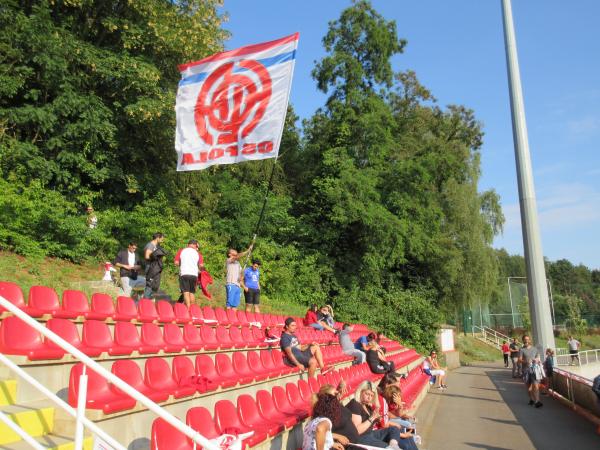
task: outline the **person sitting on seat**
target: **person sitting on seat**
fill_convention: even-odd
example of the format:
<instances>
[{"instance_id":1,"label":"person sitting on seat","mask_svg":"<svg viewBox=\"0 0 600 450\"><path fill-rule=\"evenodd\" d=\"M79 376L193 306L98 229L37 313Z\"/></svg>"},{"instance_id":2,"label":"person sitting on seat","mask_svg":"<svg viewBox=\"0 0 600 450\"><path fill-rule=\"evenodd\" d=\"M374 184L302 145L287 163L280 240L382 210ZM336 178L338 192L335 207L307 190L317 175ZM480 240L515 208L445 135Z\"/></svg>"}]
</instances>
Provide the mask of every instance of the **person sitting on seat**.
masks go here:
<instances>
[{"instance_id":1,"label":"person sitting on seat","mask_svg":"<svg viewBox=\"0 0 600 450\"><path fill-rule=\"evenodd\" d=\"M342 329L339 333L339 343L343 353L354 358L352 365L360 364L366 362L366 354L361 350L356 349L353 344L350 335L354 329L349 323L344 324Z\"/></svg>"},{"instance_id":2,"label":"person sitting on seat","mask_svg":"<svg viewBox=\"0 0 600 450\"><path fill-rule=\"evenodd\" d=\"M370 342L375 340L376 339L376 335L372 332L368 334L369 335L359 337L354 344L355 348L359 350L361 350L366 353L369 349L369 344Z\"/></svg>"},{"instance_id":3,"label":"person sitting on seat","mask_svg":"<svg viewBox=\"0 0 600 450\"><path fill-rule=\"evenodd\" d=\"M325 320L320 320L317 313L320 312L317 305L313 304L307 311L304 320L304 326L310 326L314 328L319 331L328 330L332 332L337 334L337 330L333 327L329 326Z\"/></svg>"},{"instance_id":4,"label":"person sitting on seat","mask_svg":"<svg viewBox=\"0 0 600 450\"><path fill-rule=\"evenodd\" d=\"M392 373L395 372L395 366L393 361L387 361L383 352L375 340L371 340L368 345L368 349L366 353L366 361L368 364L371 371L376 374Z\"/></svg>"},{"instance_id":5,"label":"person sitting on seat","mask_svg":"<svg viewBox=\"0 0 600 450\"><path fill-rule=\"evenodd\" d=\"M344 450L344 445L339 441L344 441L347 446L348 440L343 436L332 433L333 424L340 424L342 406L336 395L325 392L323 393L319 392L315 397L312 409L312 419L305 425L304 432L302 450L328 450L333 448L337 450Z\"/></svg>"},{"instance_id":6,"label":"person sitting on seat","mask_svg":"<svg viewBox=\"0 0 600 450\"><path fill-rule=\"evenodd\" d=\"M313 378L318 366L323 374L328 372L333 368L324 366L323 357L319 345L313 342L309 345L304 345L300 344L295 334L297 326L294 318L288 317L285 321L283 331L280 340L280 347L285 356L284 361L287 365L298 368L302 371L308 369L308 376Z\"/></svg>"},{"instance_id":7,"label":"person sitting on seat","mask_svg":"<svg viewBox=\"0 0 600 450\"><path fill-rule=\"evenodd\" d=\"M437 381L437 389L444 389L448 386L445 384L446 372L445 370L441 368L437 359L437 355L436 351L432 350L429 357L426 358L423 363L423 372L430 376L436 377Z\"/></svg>"}]
</instances>

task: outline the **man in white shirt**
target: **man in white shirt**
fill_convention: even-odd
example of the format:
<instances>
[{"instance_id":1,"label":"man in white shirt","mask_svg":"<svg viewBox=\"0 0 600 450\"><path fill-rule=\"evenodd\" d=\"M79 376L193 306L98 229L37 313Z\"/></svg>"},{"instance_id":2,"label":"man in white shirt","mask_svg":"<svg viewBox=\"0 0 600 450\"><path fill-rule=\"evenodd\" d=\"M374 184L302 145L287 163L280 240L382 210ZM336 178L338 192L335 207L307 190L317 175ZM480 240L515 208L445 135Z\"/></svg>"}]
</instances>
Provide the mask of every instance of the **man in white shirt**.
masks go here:
<instances>
[{"instance_id":1,"label":"man in white shirt","mask_svg":"<svg viewBox=\"0 0 600 450\"><path fill-rule=\"evenodd\" d=\"M180 276L180 288L183 294L184 302L189 307L195 300L195 293L199 272L203 267L203 260L198 250L199 245L197 240L193 239L188 242L188 246L182 250L179 256Z\"/></svg>"},{"instance_id":2,"label":"man in white shirt","mask_svg":"<svg viewBox=\"0 0 600 450\"><path fill-rule=\"evenodd\" d=\"M569 352L571 357L571 361L569 365L571 365L575 364L575 359L576 357L578 364L579 362L579 358L578 354L581 343L571 336L570 335L567 343L569 348Z\"/></svg>"}]
</instances>

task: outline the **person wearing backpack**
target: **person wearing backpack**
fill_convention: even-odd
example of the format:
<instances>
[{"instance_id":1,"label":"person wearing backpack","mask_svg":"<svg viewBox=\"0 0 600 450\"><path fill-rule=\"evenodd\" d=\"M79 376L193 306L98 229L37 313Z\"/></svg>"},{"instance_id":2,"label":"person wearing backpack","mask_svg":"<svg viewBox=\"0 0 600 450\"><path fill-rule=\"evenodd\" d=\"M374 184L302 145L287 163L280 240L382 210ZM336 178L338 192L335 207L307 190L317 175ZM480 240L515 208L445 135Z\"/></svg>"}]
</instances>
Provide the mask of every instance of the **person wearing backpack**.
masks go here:
<instances>
[{"instance_id":1,"label":"person wearing backpack","mask_svg":"<svg viewBox=\"0 0 600 450\"><path fill-rule=\"evenodd\" d=\"M531 338L527 335L523 335L523 346L520 351L519 357L522 367L523 375L523 379L528 389L529 399L530 397L529 404L531 406L535 405L536 408L540 408L543 404L539 399L539 386L542 380L545 376L537 348L532 345Z\"/></svg>"}]
</instances>

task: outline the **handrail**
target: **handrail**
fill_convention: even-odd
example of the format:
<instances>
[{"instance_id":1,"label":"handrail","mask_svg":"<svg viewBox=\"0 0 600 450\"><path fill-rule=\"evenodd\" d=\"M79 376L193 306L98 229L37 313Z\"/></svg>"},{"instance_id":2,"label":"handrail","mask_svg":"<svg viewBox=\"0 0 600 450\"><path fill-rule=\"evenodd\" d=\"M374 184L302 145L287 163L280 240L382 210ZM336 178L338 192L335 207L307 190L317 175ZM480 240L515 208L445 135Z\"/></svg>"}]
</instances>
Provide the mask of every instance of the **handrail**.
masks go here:
<instances>
[{"instance_id":1,"label":"handrail","mask_svg":"<svg viewBox=\"0 0 600 450\"><path fill-rule=\"evenodd\" d=\"M39 443L31 436L20 427L4 413L0 411L0 421L4 423L8 427L36 450L46 450L46 448Z\"/></svg>"},{"instance_id":2,"label":"handrail","mask_svg":"<svg viewBox=\"0 0 600 450\"><path fill-rule=\"evenodd\" d=\"M2 362L20 377L26 381L73 417L77 419L77 411L60 398L53 393L35 379L20 367L9 359L4 354L0 353L0 362ZM81 417L81 420L85 426L89 428L92 432L100 437L117 450L128 450L120 444L93 422L85 417Z\"/></svg>"},{"instance_id":3,"label":"handrail","mask_svg":"<svg viewBox=\"0 0 600 450\"><path fill-rule=\"evenodd\" d=\"M116 376L56 334L49 330L16 306L0 295L0 305L11 312L40 333L80 361L85 365L127 394L132 397L188 437L194 442L209 450L220 450L219 447L160 406Z\"/></svg>"},{"instance_id":4,"label":"handrail","mask_svg":"<svg viewBox=\"0 0 600 450\"><path fill-rule=\"evenodd\" d=\"M500 348L500 341L503 340L508 341L511 339L509 337L491 328L485 326L481 326L473 325L472 328L472 333L474 336L476 328L478 331L479 329L484 341L493 343Z\"/></svg>"}]
</instances>

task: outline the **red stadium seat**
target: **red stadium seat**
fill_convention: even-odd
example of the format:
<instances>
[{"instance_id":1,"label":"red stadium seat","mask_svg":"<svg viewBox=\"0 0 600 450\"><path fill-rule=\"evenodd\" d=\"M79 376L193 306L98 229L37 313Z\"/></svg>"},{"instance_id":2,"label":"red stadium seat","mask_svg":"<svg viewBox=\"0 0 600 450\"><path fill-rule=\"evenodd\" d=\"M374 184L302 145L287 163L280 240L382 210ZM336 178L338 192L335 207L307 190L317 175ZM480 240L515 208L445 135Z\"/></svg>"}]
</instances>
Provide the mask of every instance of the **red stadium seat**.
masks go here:
<instances>
[{"instance_id":1,"label":"red stadium seat","mask_svg":"<svg viewBox=\"0 0 600 450\"><path fill-rule=\"evenodd\" d=\"M182 386L175 382L170 368L167 362L164 359L157 357L146 359L144 374L145 383L153 390L158 391L168 392L176 398L182 398L192 396L196 391L196 387L192 385Z\"/></svg>"},{"instance_id":2,"label":"red stadium seat","mask_svg":"<svg viewBox=\"0 0 600 450\"><path fill-rule=\"evenodd\" d=\"M86 371L88 377L86 403L86 408L101 410L106 414L117 412L134 408L136 403L134 399L114 392L105 378L99 375L91 369L87 368ZM79 380L84 366L81 362L71 367L68 392L68 402L73 407L77 407L79 388Z\"/></svg>"},{"instance_id":3,"label":"red stadium seat","mask_svg":"<svg viewBox=\"0 0 600 450\"><path fill-rule=\"evenodd\" d=\"M220 325L230 325L229 319L224 309L219 307L214 308L216 319Z\"/></svg>"},{"instance_id":4,"label":"red stadium seat","mask_svg":"<svg viewBox=\"0 0 600 450\"><path fill-rule=\"evenodd\" d=\"M241 330L242 339L246 342L248 347L258 347L259 343L255 341L255 339L251 329L247 327L242 327Z\"/></svg>"},{"instance_id":5,"label":"red stadium seat","mask_svg":"<svg viewBox=\"0 0 600 450\"><path fill-rule=\"evenodd\" d=\"M264 432L270 437L274 437L280 432L284 430L284 426L280 423L276 423L270 418L263 417L260 412L254 399L249 394L243 394L237 397L237 411L240 419L243 424L255 432Z\"/></svg>"},{"instance_id":6,"label":"red stadium seat","mask_svg":"<svg viewBox=\"0 0 600 450\"><path fill-rule=\"evenodd\" d=\"M203 310L198 305L194 304L191 304L189 308L189 312L190 316L192 319L192 323L197 324L203 324L204 322Z\"/></svg>"},{"instance_id":7,"label":"red stadium seat","mask_svg":"<svg viewBox=\"0 0 600 450\"><path fill-rule=\"evenodd\" d=\"M237 379L231 378L223 378L217 371L214 363L210 356L205 354L200 354L196 356L196 373L200 376L206 377L207 379L212 381L216 383L223 388L227 388L232 387L237 385Z\"/></svg>"},{"instance_id":8,"label":"red stadium seat","mask_svg":"<svg viewBox=\"0 0 600 450\"><path fill-rule=\"evenodd\" d=\"M91 299L91 310L93 313L104 317L104 319L114 319L115 313L115 308L112 297L110 295L101 293L93 293Z\"/></svg>"},{"instance_id":9,"label":"red stadium seat","mask_svg":"<svg viewBox=\"0 0 600 450\"><path fill-rule=\"evenodd\" d=\"M204 350L218 350L221 344L217 341L215 329L209 326L205 325L200 328L201 337L204 344Z\"/></svg>"},{"instance_id":10,"label":"red stadium seat","mask_svg":"<svg viewBox=\"0 0 600 450\"><path fill-rule=\"evenodd\" d=\"M298 368L289 366L284 362L284 354L278 349L272 349L271 351L274 364L277 369L281 371L282 375L288 374L296 372L300 372Z\"/></svg>"},{"instance_id":11,"label":"red stadium seat","mask_svg":"<svg viewBox=\"0 0 600 450\"><path fill-rule=\"evenodd\" d=\"M97 357L102 353L103 349L95 347L90 347L84 346L80 338L76 325L68 319L52 318L46 323L46 327L58 335L79 350L91 357ZM50 340L46 340L47 346L62 351L62 348L55 344Z\"/></svg>"},{"instance_id":12,"label":"red stadium seat","mask_svg":"<svg viewBox=\"0 0 600 450\"><path fill-rule=\"evenodd\" d=\"M114 326L114 340L116 345L129 348L133 351L137 351L141 354L156 354L162 349L160 346L147 344L142 342L136 325L130 322L116 322Z\"/></svg>"},{"instance_id":13,"label":"red stadium seat","mask_svg":"<svg viewBox=\"0 0 600 450\"><path fill-rule=\"evenodd\" d=\"M157 391L151 388L145 383L138 365L132 360L121 359L114 362L111 369L112 373L135 389L139 392L155 402L161 402L166 401L169 397L169 392L163 391ZM129 397L125 393L114 386L110 388L117 394Z\"/></svg>"},{"instance_id":14,"label":"red stadium seat","mask_svg":"<svg viewBox=\"0 0 600 450\"><path fill-rule=\"evenodd\" d=\"M64 314L61 308L57 294L54 289L44 286L32 286L29 291L28 304L29 308L33 311L41 311L45 314L49 314L55 317L69 318L69 314Z\"/></svg>"},{"instance_id":15,"label":"red stadium seat","mask_svg":"<svg viewBox=\"0 0 600 450\"><path fill-rule=\"evenodd\" d=\"M218 321L216 317L215 312L213 308L209 306L204 306L202 309L203 317L205 321L209 321L214 323L218 322Z\"/></svg>"},{"instance_id":16,"label":"red stadium seat","mask_svg":"<svg viewBox=\"0 0 600 450\"><path fill-rule=\"evenodd\" d=\"M260 356L257 352L253 351L249 351L246 353L248 365L255 374L257 376L269 378L275 378L277 375L272 374L266 369L262 363Z\"/></svg>"},{"instance_id":17,"label":"red stadium seat","mask_svg":"<svg viewBox=\"0 0 600 450\"><path fill-rule=\"evenodd\" d=\"M318 383L316 378L314 377L308 377L308 383L312 393L318 393L320 389L320 385Z\"/></svg>"},{"instance_id":18,"label":"red stadium seat","mask_svg":"<svg viewBox=\"0 0 600 450\"><path fill-rule=\"evenodd\" d=\"M186 349L189 351L199 351L205 347L200 334L200 330L192 324L185 324L183 327L183 338L186 344Z\"/></svg>"},{"instance_id":19,"label":"red stadium seat","mask_svg":"<svg viewBox=\"0 0 600 450\"><path fill-rule=\"evenodd\" d=\"M219 348L223 350L226 349L230 349L234 347L234 345L230 338L229 329L219 324L215 329L216 339L219 345Z\"/></svg>"},{"instance_id":20,"label":"red stadium seat","mask_svg":"<svg viewBox=\"0 0 600 450\"><path fill-rule=\"evenodd\" d=\"M154 302L151 299L143 298L138 301L138 320L142 322L157 322L159 318Z\"/></svg>"},{"instance_id":21,"label":"red stadium seat","mask_svg":"<svg viewBox=\"0 0 600 450\"><path fill-rule=\"evenodd\" d=\"M254 338L254 340L257 344L258 346L263 347L269 347L270 345L269 343L265 342L265 335L263 329L254 327L252 330Z\"/></svg>"},{"instance_id":22,"label":"red stadium seat","mask_svg":"<svg viewBox=\"0 0 600 450\"><path fill-rule=\"evenodd\" d=\"M241 433L246 433L252 431L252 429L242 423L235 406L228 400L218 400L215 405L215 412L214 417L215 423L220 430L233 429L237 429ZM267 438L267 434L263 432L254 432L254 434L243 441L243 444L252 447L266 440Z\"/></svg>"},{"instance_id":23,"label":"red stadium seat","mask_svg":"<svg viewBox=\"0 0 600 450\"><path fill-rule=\"evenodd\" d=\"M192 361L188 356L177 356L173 358L173 363L172 371L174 380L181 386L194 386L198 392L202 393L215 390L219 387L218 383L209 380L205 378L200 382Z\"/></svg>"},{"instance_id":24,"label":"red stadium seat","mask_svg":"<svg viewBox=\"0 0 600 450\"><path fill-rule=\"evenodd\" d=\"M190 315L190 311L185 304L181 303L175 303L174 308L173 306L175 318L176 323L181 324L187 324L193 322L192 316Z\"/></svg>"},{"instance_id":25,"label":"red stadium seat","mask_svg":"<svg viewBox=\"0 0 600 450\"><path fill-rule=\"evenodd\" d=\"M13 304L24 311L28 309L25 303L23 293L21 289L17 284L10 282L4 282L0 281L0 295ZM0 314L7 310L0 305ZM36 318L38 315L28 313ZM39 315L43 314L40 310Z\"/></svg>"},{"instance_id":26,"label":"red stadium seat","mask_svg":"<svg viewBox=\"0 0 600 450\"><path fill-rule=\"evenodd\" d=\"M187 342L184 340L181 329L178 325L172 323L168 323L163 326L163 333L164 339L166 344L178 349L174 351L181 351L181 349L185 349L187 351L191 351L191 348L197 348L193 345L188 346Z\"/></svg>"},{"instance_id":27,"label":"red stadium seat","mask_svg":"<svg viewBox=\"0 0 600 450\"><path fill-rule=\"evenodd\" d=\"M26 356L30 360L59 359L63 357L65 351L55 346L50 346L48 341L46 341L40 333L16 316L8 316L0 324L0 353L11 355L21 355Z\"/></svg>"},{"instance_id":28,"label":"red stadium seat","mask_svg":"<svg viewBox=\"0 0 600 450\"><path fill-rule=\"evenodd\" d=\"M295 383L288 382L285 386L287 395L291 405L300 410L305 409L308 411L310 408L310 402L306 402L301 396L298 387Z\"/></svg>"},{"instance_id":29,"label":"red stadium seat","mask_svg":"<svg viewBox=\"0 0 600 450\"><path fill-rule=\"evenodd\" d=\"M163 335L160 328L156 324L150 323L144 323L141 328L141 338L143 345L156 346L160 348L164 351L168 353L179 353L184 347L174 344L167 344L164 339Z\"/></svg>"},{"instance_id":30,"label":"red stadium seat","mask_svg":"<svg viewBox=\"0 0 600 450\"><path fill-rule=\"evenodd\" d=\"M226 379L237 380L241 384L248 384L254 382L254 376L243 376L234 370L232 363L228 355L224 353L217 353L215 356L215 360L214 362L216 370L219 375L221 379Z\"/></svg>"},{"instance_id":31,"label":"red stadium seat","mask_svg":"<svg viewBox=\"0 0 600 450\"><path fill-rule=\"evenodd\" d=\"M247 319L248 323L253 322L259 322L259 320L257 320L256 314L253 312L247 311L249 312L245 312L245 315ZM244 311L239 311L239 313L244 313Z\"/></svg>"},{"instance_id":32,"label":"red stadium seat","mask_svg":"<svg viewBox=\"0 0 600 450\"><path fill-rule=\"evenodd\" d=\"M211 414L206 408L198 406L188 409L186 416L186 423L193 429L208 439L214 439L218 437L222 434L216 425Z\"/></svg>"},{"instance_id":33,"label":"red stadium seat","mask_svg":"<svg viewBox=\"0 0 600 450\"><path fill-rule=\"evenodd\" d=\"M138 311L134 302L132 298L124 296L118 296L116 303L116 311L114 316L114 320L121 321L129 321L138 319Z\"/></svg>"},{"instance_id":34,"label":"red stadium seat","mask_svg":"<svg viewBox=\"0 0 600 450\"><path fill-rule=\"evenodd\" d=\"M156 308L159 322L164 323L174 323L176 320L175 314L173 308L169 302L162 300L156 301Z\"/></svg>"},{"instance_id":35,"label":"red stadium seat","mask_svg":"<svg viewBox=\"0 0 600 450\"><path fill-rule=\"evenodd\" d=\"M269 373L271 378L281 376L283 372L283 370L275 366L272 355L270 350L259 350L260 357L264 367Z\"/></svg>"},{"instance_id":36,"label":"red stadium seat","mask_svg":"<svg viewBox=\"0 0 600 450\"><path fill-rule=\"evenodd\" d=\"M306 380L303 379L299 379L297 385L298 389L301 397L305 404L310 405L311 403L311 398L313 393L309 384ZM335 383L334 387L338 385L336 384Z\"/></svg>"},{"instance_id":37,"label":"red stadium seat","mask_svg":"<svg viewBox=\"0 0 600 450\"><path fill-rule=\"evenodd\" d=\"M237 321L240 325L241 326L247 326L249 325L249 321L246 312L242 310L237 310ZM236 310L231 310L234 311Z\"/></svg>"},{"instance_id":38,"label":"red stadium seat","mask_svg":"<svg viewBox=\"0 0 600 450\"><path fill-rule=\"evenodd\" d=\"M77 290L65 290L62 295L62 315L71 318L84 317L85 319L100 320L104 320L108 317L103 314L91 311L86 294Z\"/></svg>"},{"instance_id":39,"label":"red stadium seat","mask_svg":"<svg viewBox=\"0 0 600 450\"><path fill-rule=\"evenodd\" d=\"M246 356L243 352L234 352L232 356L232 364L234 372L241 378L248 379L252 378L253 380L260 381L266 380L269 376L266 374L259 374L252 371L248 364Z\"/></svg>"},{"instance_id":40,"label":"red stadium seat","mask_svg":"<svg viewBox=\"0 0 600 450\"><path fill-rule=\"evenodd\" d=\"M299 420L304 420L308 415L308 410L305 408L300 408L295 406L291 404L285 391L283 387L279 386L274 386L272 390L272 397L276 408L281 412L289 416L290 415L295 417Z\"/></svg>"},{"instance_id":41,"label":"red stadium seat","mask_svg":"<svg viewBox=\"0 0 600 450\"><path fill-rule=\"evenodd\" d=\"M229 334L231 342L234 348L239 348L237 349L246 348L247 346L247 342L243 339L240 328L235 327L231 327L229 330Z\"/></svg>"},{"instance_id":42,"label":"red stadium seat","mask_svg":"<svg viewBox=\"0 0 600 450\"><path fill-rule=\"evenodd\" d=\"M157 418L152 422L151 437L151 443L150 448L153 450L193 450L194 448L192 441L184 434L180 431L161 418Z\"/></svg>"},{"instance_id":43,"label":"red stadium seat","mask_svg":"<svg viewBox=\"0 0 600 450\"><path fill-rule=\"evenodd\" d=\"M298 421L296 414L287 414L281 411L276 408L271 395L267 390L259 390L256 394L257 405L259 410L263 417L267 417L271 420L282 424L287 428L293 427Z\"/></svg>"},{"instance_id":44,"label":"red stadium seat","mask_svg":"<svg viewBox=\"0 0 600 450\"><path fill-rule=\"evenodd\" d=\"M233 326L236 327L241 325L238 318L237 311L238 310L231 309L227 309L226 312L227 318L232 327Z\"/></svg>"},{"instance_id":45,"label":"red stadium seat","mask_svg":"<svg viewBox=\"0 0 600 450\"><path fill-rule=\"evenodd\" d=\"M85 347L98 347L112 356L125 355L130 355L132 352L132 348L119 345L114 342L107 324L101 321L87 320L83 323L82 332L82 342Z\"/></svg>"}]
</instances>

